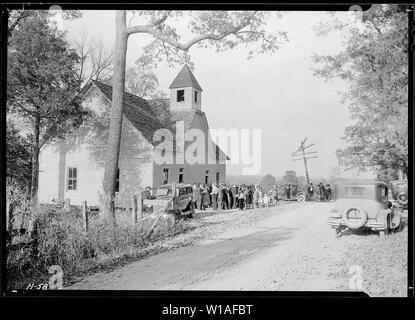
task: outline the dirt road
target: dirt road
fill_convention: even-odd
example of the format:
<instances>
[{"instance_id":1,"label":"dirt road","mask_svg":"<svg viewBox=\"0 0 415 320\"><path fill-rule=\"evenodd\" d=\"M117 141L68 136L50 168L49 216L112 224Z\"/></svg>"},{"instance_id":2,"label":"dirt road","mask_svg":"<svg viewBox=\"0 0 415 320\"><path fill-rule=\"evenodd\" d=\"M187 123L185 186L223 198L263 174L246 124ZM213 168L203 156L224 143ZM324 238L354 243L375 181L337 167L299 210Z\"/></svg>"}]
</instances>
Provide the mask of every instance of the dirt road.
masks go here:
<instances>
[{"instance_id":1,"label":"dirt road","mask_svg":"<svg viewBox=\"0 0 415 320\"><path fill-rule=\"evenodd\" d=\"M194 245L180 248L153 256L127 265L109 273L99 273L84 278L67 289L177 290L294 290L348 290L348 280L347 271L349 267L344 265L344 257L348 255L348 237L335 239L333 231L326 225L326 220L333 203L306 203L287 204L277 207L239 212L215 214L206 216L200 213L196 219L198 223L217 225L214 232L207 233L207 236ZM339 274L339 265L343 265L343 274ZM256 216L254 220L246 219L249 215ZM378 238L375 234L373 239Z\"/></svg>"}]
</instances>

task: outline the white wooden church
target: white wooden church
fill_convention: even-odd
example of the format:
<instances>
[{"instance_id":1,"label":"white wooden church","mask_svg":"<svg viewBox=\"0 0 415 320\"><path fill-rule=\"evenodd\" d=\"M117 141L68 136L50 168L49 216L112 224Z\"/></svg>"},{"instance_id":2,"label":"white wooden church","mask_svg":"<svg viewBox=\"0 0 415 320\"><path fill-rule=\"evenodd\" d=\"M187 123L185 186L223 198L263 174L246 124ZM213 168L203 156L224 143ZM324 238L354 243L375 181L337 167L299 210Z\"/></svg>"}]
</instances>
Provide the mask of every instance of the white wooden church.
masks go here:
<instances>
[{"instance_id":1,"label":"white wooden church","mask_svg":"<svg viewBox=\"0 0 415 320\"><path fill-rule=\"evenodd\" d=\"M168 183L209 183L216 182L221 183L226 181L226 160L230 160L225 153L211 140L207 118L201 107L202 97L202 89L189 67L185 64L170 86L170 99L147 100L128 93L124 93L123 108L124 112L116 189L115 205L119 207L131 207L131 195L140 193L146 186L155 187ZM109 111L111 107L112 87L99 81L90 81L82 91L83 106L91 112L82 127L62 141L55 142L43 147L40 154L40 165L38 198L41 203L50 203L57 200L70 199L70 204L79 205L86 200L90 206L98 206L103 195L103 179L107 148L109 120ZM206 159L204 163L189 164L186 160L182 163L159 164L154 158L154 151L157 144L153 139L154 134L158 129L166 128L174 132L176 121L183 121L185 132L193 128L201 129L206 136L205 151ZM176 153L174 146L168 152Z\"/></svg>"}]
</instances>

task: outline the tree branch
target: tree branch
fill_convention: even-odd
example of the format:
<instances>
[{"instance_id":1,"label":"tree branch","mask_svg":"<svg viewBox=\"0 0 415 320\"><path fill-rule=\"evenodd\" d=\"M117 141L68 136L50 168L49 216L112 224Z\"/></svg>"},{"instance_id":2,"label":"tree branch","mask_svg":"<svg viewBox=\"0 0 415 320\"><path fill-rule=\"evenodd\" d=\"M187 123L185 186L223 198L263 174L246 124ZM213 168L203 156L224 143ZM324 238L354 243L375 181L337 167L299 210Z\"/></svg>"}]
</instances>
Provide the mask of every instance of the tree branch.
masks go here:
<instances>
[{"instance_id":1,"label":"tree branch","mask_svg":"<svg viewBox=\"0 0 415 320\"><path fill-rule=\"evenodd\" d=\"M170 15L172 11L170 10L171 11L166 11L163 16L159 19L156 20L151 23L152 28L153 27L161 24L165 22Z\"/></svg>"},{"instance_id":2,"label":"tree branch","mask_svg":"<svg viewBox=\"0 0 415 320\"><path fill-rule=\"evenodd\" d=\"M213 40L217 41L221 40L227 36L236 33L244 28L249 25L256 12L254 12L245 18L240 24L225 32L217 35L212 33L204 34L199 35L190 40L186 43L181 43L173 39L159 31L153 28L153 25L134 26L126 28L126 33L129 35L136 33L147 33L152 35L156 38L171 45L172 46L180 50L185 51L189 50L193 45L201 41L206 40ZM163 19L162 17L159 21Z\"/></svg>"}]
</instances>

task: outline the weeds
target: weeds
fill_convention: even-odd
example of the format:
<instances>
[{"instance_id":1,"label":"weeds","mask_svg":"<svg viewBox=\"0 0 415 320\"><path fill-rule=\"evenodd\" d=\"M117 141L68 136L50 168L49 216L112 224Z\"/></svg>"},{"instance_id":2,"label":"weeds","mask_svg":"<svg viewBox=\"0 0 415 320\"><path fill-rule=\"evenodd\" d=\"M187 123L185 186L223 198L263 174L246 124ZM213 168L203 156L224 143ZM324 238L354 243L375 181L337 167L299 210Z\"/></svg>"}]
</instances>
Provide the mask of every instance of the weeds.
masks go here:
<instances>
[{"instance_id":1,"label":"weeds","mask_svg":"<svg viewBox=\"0 0 415 320\"><path fill-rule=\"evenodd\" d=\"M127 254L133 255L157 241L185 231L189 228L184 221L170 221L162 218L150 234L149 230L154 220L148 219L133 226L131 222L131 212L117 212L117 222L115 227L110 219L97 215L91 215L88 232L84 231L80 209L72 206L70 211L66 211L62 205L34 205L25 194L11 186L8 195L10 200L13 204L12 213L13 226L25 225L31 233L15 237L7 246L7 266L8 288L19 289L25 288L32 279L47 278L47 270L52 265L60 265L65 275L72 275L81 270L85 271L85 267L94 268L101 260L110 260L114 257Z\"/></svg>"}]
</instances>

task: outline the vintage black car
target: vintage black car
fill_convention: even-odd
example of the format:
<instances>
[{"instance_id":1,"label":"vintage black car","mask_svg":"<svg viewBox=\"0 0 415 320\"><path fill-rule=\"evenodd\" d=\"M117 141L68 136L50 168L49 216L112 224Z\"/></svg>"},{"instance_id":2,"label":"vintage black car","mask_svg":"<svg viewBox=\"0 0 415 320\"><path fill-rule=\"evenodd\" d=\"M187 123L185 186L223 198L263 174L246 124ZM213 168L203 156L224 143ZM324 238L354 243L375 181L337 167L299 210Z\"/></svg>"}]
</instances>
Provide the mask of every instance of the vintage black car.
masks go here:
<instances>
[{"instance_id":1,"label":"vintage black car","mask_svg":"<svg viewBox=\"0 0 415 320\"><path fill-rule=\"evenodd\" d=\"M278 189L278 196L279 200L304 202L306 198L306 196L305 191L304 191L300 189L299 188L298 184L282 184Z\"/></svg>"},{"instance_id":2,"label":"vintage black car","mask_svg":"<svg viewBox=\"0 0 415 320\"><path fill-rule=\"evenodd\" d=\"M365 227L377 231L382 235L388 235L390 231L395 230L400 226L402 215L402 209L398 208L392 208L389 203L388 198L388 186L385 182L371 180L369 181L352 181L342 182L335 185L335 201L334 206L329 216L328 223L331 227L335 229L337 237L342 230L349 229L354 230Z\"/></svg>"},{"instance_id":3,"label":"vintage black car","mask_svg":"<svg viewBox=\"0 0 415 320\"><path fill-rule=\"evenodd\" d=\"M160 200L164 200L169 201L168 205L166 209L166 213L175 215L177 217L183 216L188 217L193 217L195 209L193 198L193 190L191 184L186 184L181 183L177 184L166 184L159 187L153 190L155 197L154 201Z\"/></svg>"},{"instance_id":4,"label":"vintage black car","mask_svg":"<svg viewBox=\"0 0 415 320\"><path fill-rule=\"evenodd\" d=\"M408 184L407 180L394 180L389 183L389 201L390 199L392 205L398 207L402 207L400 208L407 209L408 207Z\"/></svg>"}]
</instances>

